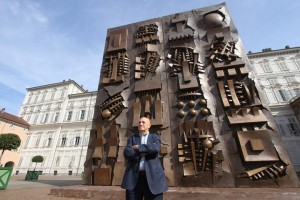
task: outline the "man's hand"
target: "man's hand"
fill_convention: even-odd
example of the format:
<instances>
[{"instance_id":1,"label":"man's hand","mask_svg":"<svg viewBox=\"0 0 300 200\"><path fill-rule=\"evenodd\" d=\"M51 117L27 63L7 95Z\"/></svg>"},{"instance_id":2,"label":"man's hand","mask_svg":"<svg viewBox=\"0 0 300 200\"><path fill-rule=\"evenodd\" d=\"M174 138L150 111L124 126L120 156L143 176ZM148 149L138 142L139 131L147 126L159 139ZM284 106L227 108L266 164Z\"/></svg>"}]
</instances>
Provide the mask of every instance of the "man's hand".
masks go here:
<instances>
[{"instance_id":1,"label":"man's hand","mask_svg":"<svg viewBox=\"0 0 300 200\"><path fill-rule=\"evenodd\" d=\"M132 145L132 149L135 151L138 151L138 146L140 145L135 145L133 147ZM142 153L138 156L142 157L148 154L145 153Z\"/></svg>"},{"instance_id":2,"label":"man's hand","mask_svg":"<svg viewBox=\"0 0 300 200\"><path fill-rule=\"evenodd\" d=\"M131 147L134 149L132 150L137 151L138 150L138 146L140 145L135 145Z\"/></svg>"}]
</instances>

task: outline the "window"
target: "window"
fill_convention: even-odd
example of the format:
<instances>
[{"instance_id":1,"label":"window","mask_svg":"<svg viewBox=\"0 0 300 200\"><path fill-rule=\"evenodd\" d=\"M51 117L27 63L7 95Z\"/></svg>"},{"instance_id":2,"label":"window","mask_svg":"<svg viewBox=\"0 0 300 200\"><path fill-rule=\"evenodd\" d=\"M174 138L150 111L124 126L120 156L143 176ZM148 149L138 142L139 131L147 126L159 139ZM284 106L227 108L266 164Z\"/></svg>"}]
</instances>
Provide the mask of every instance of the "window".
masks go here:
<instances>
[{"instance_id":1,"label":"window","mask_svg":"<svg viewBox=\"0 0 300 200\"><path fill-rule=\"evenodd\" d=\"M287 65L285 61L277 61L277 63L279 67L279 68L281 71L285 71L289 70Z\"/></svg>"},{"instance_id":2,"label":"window","mask_svg":"<svg viewBox=\"0 0 300 200\"><path fill-rule=\"evenodd\" d=\"M279 124L278 127L279 127L279 131L282 136L285 136L286 135L284 130L283 125Z\"/></svg>"},{"instance_id":3,"label":"window","mask_svg":"<svg viewBox=\"0 0 300 200\"><path fill-rule=\"evenodd\" d=\"M35 97L34 102L37 102L39 96L38 93Z\"/></svg>"},{"instance_id":4,"label":"window","mask_svg":"<svg viewBox=\"0 0 300 200\"><path fill-rule=\"evenodd\" d=\"M33 124L36 124L38 119L38 114L36 114L34 119Z\"/></svg>"},{"instance_id":5,"label":"window","mask_svg":"<svg viewBox=\"0 0 300 200\"><path fill-rule=\"evenodd\" d=\"M66 138L62 138L62 141L61 146L65 146L66 142Z\"/></svg>"},{"instance_id":6,"label":"window","mask_svg":"<svg viewBox=\"0 0 300 200\"><path fill-rule=\"evenodd\" d=\"M289 77L285 77L285 78L287 82L287 83L291 83L296 82L296 80L294 76L287 76Z\"/></svg>"},{"instance_id":7,"label":"window","mask_svg":"<svg viewBox=\"0 0 300 200\"><path fill-rule=\"evenodd\" d=\"M284 90L278 90L283 100L283 101L287 101L288 100L288 96L286 91Z\"/></svg>"},{"instance_id":8,"label":"window","mask_svg":"<svg viewBox=\"0 0 300 200\"><path fill-rule=\"evenodd\" d=\"M30 108L30 112L33 112L34 108L34 106L31 106Z\"/></svg>"},{"instance_id":9,"label":"window","mask_svg":"<svg viewBox=\"0 0 300 200\"><path fill-rule=\"evenodd\" d=\"M66 139L67 141L66 134L63 134L62 136L61 145L62 147L66 145Z\"/></svg>"},{"instance_id":10,"label":"window","mask_svg":"<svg viewBox=\"0 0 300 200\"><path fill-rule=\"evenodd\" d=\"M78 146L80 141L80 136L77 136L75 139L75 146Z\"/></svg>"},{"instance_id":11,"label":"window","mask_svg":"<svg viewBox=\"0 0 300 200\"><path fill-rule=\"evenodd\" d=\"M31 135L28 135L28 136L25 143L24 148L27 148L28 147Z\"/></svg>"},{"instance_id":12,"label":"window","mask_svg":"<svg viewBox=\"0 0 300 200\"><path fill-rule=\"evenodd\" d=\"M52 92L51 95L50 99L53 100L55 96L55 92Z\"/></svg>"},{"instance_id":13,"label":"window","mask_svg":"<svg viewBox=\"0 0 300 200\"><path fill-rule=\"evenodd\" d=\"M268 79L269 83L272 85L274 85L278 83L277 79L275 78L270 78L272 79Z\"/></svg>"},{"instance_id":14,"label":"window","mask_svg":"<svg viewBox=\"0 0 300 200\"><path fill-rule=\"evenodd\" d=\"M48 120L49 114L47 112L44 117L43 123L46 123Z\"/></svg>"},{"instance_id":15,"label":"window","mask_svg":"<svg viewBox=\"0 0 300 200\"><path fill-rule=\"evenodd\" d=\"M27 107L24 107L23 110L24 113L26 113L27 109Z\"/></svg>"},{"instance_id":16,"label":"window","mask_svg":"<svg viewBox=\"0 0 300 200\"><path fill-rule=\"evenodd\" d=\"M29 122L30 122L31 115L28 115L26 121Z\"/></svg>"},{"instance_id":17,"label":"window","mask_svg":"<svg viewBox=\"0 0 300 200\"><path fill-rule=\"evenodd\" d=\"M35 146L36 147L38 147L40 142L41 136L43 134L39 134L36 141Z\"/></svg>"},{"instance_id":18,"label":"window","mask_svg":"<svg viewBox=\"0 0 300 200\"><path fill-rule=\"evenodd\" d=\"M31 103L30 102L32 98L32 96L29 96L27 103Z\"/></svg>"},{"instance_id":19,"label":"window","mask_svg":"<svg viewBox=\"0 0 300 200\"><path fill-rule=\"evenodd\" d=\"M300 58L296 58L292 59L294 63L297 68L300 68Z\"/></svg>"},{"instance_id":20,"label":"window","mask_svg":"<svg viewBox=\"0 0 300 200\"><path fill-rule=\"evenodd\" d=\"M72 111L69 111L67 115L67 121L70 121L72 117Z\"/></svg>"},{"instance_id":21,"label":"window","mask_svg":"<svg viewBox=\"0 0 300 200\"><path fill-rule=\"evenodd\" d=\"M22 164L23 158L22 156L19 160L18 165L16 166L20 167Z\"/></svg>"},{"instance_id":22,"label":"window","mask_svg":"<svg viewBox=\"0 0 300 200\"><path fill-rule=\"evenodd\" d=\"M300 134L300 131L297 123L295 119L296 118L291 117L289 118L288 119L289 123L288 124L288 128L291 134L297 135Z\"/></svg>"},{"instance_id":23,"label":"window","mask_svg":"<svg viewBox=\"0 0 300 200\"><path fill-rule=\"evenodd\" d=\"M264 72L268 73L272 72L272 70L269 63L261 63L262 69L263 67Z\"/></svg>"},{"instance_id":24,"label":"window","mask_svg":"<svg viewBox=\"0 0 300 200\"><path fill-rule=\"evenodd\" d=\"M62 103L57 103L57 105L56 109L61 109L61 107Z\"/></svg>"},{"instance_id":25,"label":"window","mask_svg":"<svg viewBox=\"0 0 300 200\"><path fill-rule=\"evenodd\" d=\"M75 130L75 139L74 137L75 141L75 144L73 139L72 145L78 146L79 144L80 146L81 140L81 136L80 138L81 130Z\"/></svg>"},{"instance_id":26,"label":"window","mask_svg":"<svg viewBox=\"0 0 300 200\"><path fill-rule=\"evenodd\" d=\"M85 114L85 110L81 110L80 114L80 118L78 119L83 120L84 120Z\"/></svg>"},{"instance_id":27,"label":"window","mask_svg":"<svg viewBox=\"0 0 300 200\"><path fill-rule=\"evenodd\" d=\"M44 93L42 97L41 101L44 101L46 96L46 93Z\"/></svg>"},{"instance_id":28,"label":"window","mask_svg":"<svg viewBox=\"0 0 300 200\"><path fill-rule=\"evenodd\" d=\"M296 95L296 96L300 95L300 88L295 88L293 89Z\"/></svg>"},{"instance_id":29,"label":"window","mask_svg":"<svg viewBox=\"0 0 300 200\"><path fill-rule=\"evenodd\" d=\"M55 164L55 165L57 168L60 164L60 156L57 156Z\"/></svg>"},{"instance_id":30,"label":"window","mask_svg":"<svg viewBox=\"0 0 300 200\"><path fill-rule=\"evenodd\" d=\"M63 89L61 92L61 98L63 98L65 93L65 91Z\"/></svg>"},{"instance_id":31,"label":"window","mask_svg":"<svg viewBox=\"0 0 300 200\"><path fill-rule=\"evenodd\" d=\"M56 112L54 115L53 122L57 122L59 117L59 112Z\"/></svg>"},{"instance_id":32,"label":"window","mask_svg":"<svg viewBox=\"0 0 300 200\"><path fill-rule=\"evenodd\" d=\"M52 142L52 138L49 137L47 141L47 147L51 147Z\"/></svg>"}]
</instances>

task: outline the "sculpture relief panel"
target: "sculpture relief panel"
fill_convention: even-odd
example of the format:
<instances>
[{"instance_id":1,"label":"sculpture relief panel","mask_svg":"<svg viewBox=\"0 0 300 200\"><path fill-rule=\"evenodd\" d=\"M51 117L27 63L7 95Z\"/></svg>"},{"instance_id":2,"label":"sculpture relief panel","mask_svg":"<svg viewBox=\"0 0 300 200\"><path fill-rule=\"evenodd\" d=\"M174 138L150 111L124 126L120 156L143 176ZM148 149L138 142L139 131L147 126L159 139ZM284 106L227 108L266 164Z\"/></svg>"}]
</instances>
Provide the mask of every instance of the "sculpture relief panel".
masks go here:
<instances>
[{"instance_id":1,"label":"sculpture relief panel","mask_svg":"<svg viewBox=\"0 0 300 200\"><path fill-rule=\"evenodd\" d=\"M126 164L123 152L128 137L136 132L139 118L148 116L152 125L150 130L152 134L159 134L161 138L161 147L160 156L165 172L169 186L224 187L298 187L298 180L287 153L281 141L273 118L269 110L261 99L261 90L257 85L241 42L225 4L218 5L162 17L107 30L108 31L101 72L92 130L85 165L83 182L87 184L102 185L120 185L122 180Z\"/></svg>"}]
</instances>

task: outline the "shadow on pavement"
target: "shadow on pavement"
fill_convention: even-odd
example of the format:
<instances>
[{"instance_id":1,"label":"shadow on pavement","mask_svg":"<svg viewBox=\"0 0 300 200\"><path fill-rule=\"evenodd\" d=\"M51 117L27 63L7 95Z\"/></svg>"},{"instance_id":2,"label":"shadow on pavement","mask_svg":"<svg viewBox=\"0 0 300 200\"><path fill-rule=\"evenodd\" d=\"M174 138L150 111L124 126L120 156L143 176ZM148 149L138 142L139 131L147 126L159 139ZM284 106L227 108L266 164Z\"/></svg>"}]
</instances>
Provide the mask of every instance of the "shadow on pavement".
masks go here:
<instances>
[{"instance_id":1,"label":"shadow on pavement","mask_svg":"<svg viewBox=\"0 0 300 200\"><path fill-rule=\"evenodd\" d=\"M81 182L81 180L39 180L35 181L31 181L33 182L45 184L55 186L68 186L81 185L82 180ZM31 182L30 180L29 182Z\"/></svg>"}]
</instances>

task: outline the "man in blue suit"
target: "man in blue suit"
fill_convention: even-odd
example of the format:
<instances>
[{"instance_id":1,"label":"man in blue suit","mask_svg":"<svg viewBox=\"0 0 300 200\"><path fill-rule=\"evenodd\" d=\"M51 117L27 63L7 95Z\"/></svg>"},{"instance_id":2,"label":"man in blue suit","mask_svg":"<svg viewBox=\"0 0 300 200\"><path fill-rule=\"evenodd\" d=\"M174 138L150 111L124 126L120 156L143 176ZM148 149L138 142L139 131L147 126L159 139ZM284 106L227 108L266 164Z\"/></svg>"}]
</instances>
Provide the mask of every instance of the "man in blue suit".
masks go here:
<instances>
[{"instance_id":1,"label":"man in blue suit","mask_svg":"<svg viewBox=\"0 0 300 200\"><path fill-rule=\"evenodd\" d=\"M125 172L122 183L122 188L126 189L126 200L141 200L145 197L145 200L163 200L163 192L167 191L168 188L164 171L159 158L158 155L160 151L160 136L153 134L148 133L151 126L150 120L146 117L142 117L139 121L138 129L140 133L133 135L128 138L127 145L124 150L124 155L127 160L127 164Z\"/></svg>"}]
</instances>

